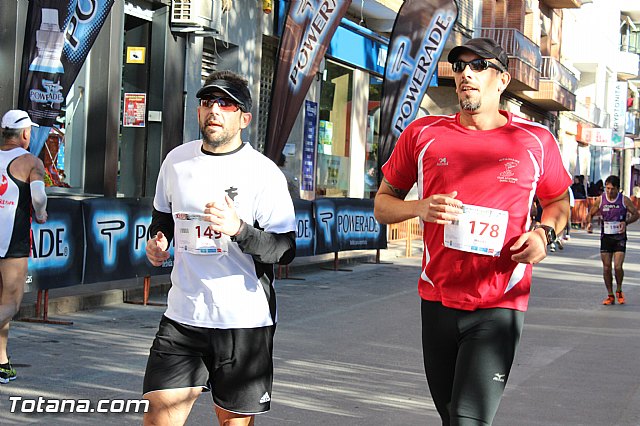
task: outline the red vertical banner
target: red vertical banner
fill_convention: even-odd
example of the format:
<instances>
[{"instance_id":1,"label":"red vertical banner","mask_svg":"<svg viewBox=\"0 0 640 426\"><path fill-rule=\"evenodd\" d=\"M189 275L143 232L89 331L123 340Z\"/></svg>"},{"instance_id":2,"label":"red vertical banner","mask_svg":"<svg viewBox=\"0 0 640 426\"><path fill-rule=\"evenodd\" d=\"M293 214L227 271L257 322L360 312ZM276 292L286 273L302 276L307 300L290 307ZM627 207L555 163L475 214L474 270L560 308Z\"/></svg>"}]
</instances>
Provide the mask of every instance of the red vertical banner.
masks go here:
<instances>
[{"instance_id":1,"label":"red vertical banner","mask_svg":"<svg viewBox=\"0 0 640 426\"><path fill-rule=\"evenodd\" d=\"M454 0L405 0L398 13L391 36L388 52L382 91L380 123L380 138L378 148L378 170L388 160L399 136L409 123L414 120L432 77L435 71L446 42L457 18L458 8ZM378 179L382 178L381 171Z\"/></svg>"},{"instance_id":2,"label":"red vertical banner","mask_svg":"<svg viewBox=\"0 0 640 426\"><path fill-rule=\"evenodd\" d=\"M277 68L274 80L265 147L265 154L273 160L277 161L291 131L304 100L335 31L351 3L351 0L306 0L287 2L289 7L279 48Z\"/></svg>"}]
</instances>

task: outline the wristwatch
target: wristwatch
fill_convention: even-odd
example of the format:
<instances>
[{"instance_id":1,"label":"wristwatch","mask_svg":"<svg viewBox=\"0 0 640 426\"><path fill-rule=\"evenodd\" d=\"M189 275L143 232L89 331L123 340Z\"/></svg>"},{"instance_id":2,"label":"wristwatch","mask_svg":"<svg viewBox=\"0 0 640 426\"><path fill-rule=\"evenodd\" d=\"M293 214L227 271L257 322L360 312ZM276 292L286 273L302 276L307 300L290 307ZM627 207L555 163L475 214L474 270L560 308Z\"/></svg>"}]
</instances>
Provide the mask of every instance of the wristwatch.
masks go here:
<instances>
[{"instance_id":1,"label":"wristwatch","mask_svg":"<svg viewBox=\"0 0 640 426\"><path fill-rule=\"evenodd\" d=\"M533 230L541 228L544 229L546 237L547 242L547 246L548 245L552 243L556 240L556 233L554 228L550 226L541 224L537 224L533 226Z\"/></svg>"}]
</instances>

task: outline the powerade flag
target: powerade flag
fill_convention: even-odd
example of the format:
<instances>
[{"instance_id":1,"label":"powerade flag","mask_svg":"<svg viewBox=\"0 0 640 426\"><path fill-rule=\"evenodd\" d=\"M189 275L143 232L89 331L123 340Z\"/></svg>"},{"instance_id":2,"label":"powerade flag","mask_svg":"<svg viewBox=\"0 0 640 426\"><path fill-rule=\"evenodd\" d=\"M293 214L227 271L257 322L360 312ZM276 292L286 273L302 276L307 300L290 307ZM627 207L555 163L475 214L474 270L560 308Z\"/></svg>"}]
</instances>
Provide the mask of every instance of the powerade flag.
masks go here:
<instances>
[{"instance_id":1,"label":"powerade flag","mask_svg":"<svg viewBox=\"0 0 640 426\"><path fill-rule=\"evenodd\" d=\"M115 0L30 0L28 10L21 75L19 101L18 107L28 112L32 120L41 126L32 128L30 150L35 156L39 154L48 136L50 130L59 114L67 94L87 56Z\"/></svg>"},{"instance_id":2,"label":"powerade flag","mask_svg":"<svg viewBox=\"0 0 640 426\"><path fill-rule=\"evenodd\" d=\"M391 37L388 52L382 91L380 118L380 136L378 148L378 171L389 158L397 140L401 133L415 118L430 81L434 73L448 37L457 18L458 10L454 0L405 0L397 15ZM380 180L383 175L379 172Z\"/></svg>"},{"instance_id":3,"label":"powerade flag","mask_svg":"<svg viewBox=\"0 0 640 426\"><path fill-rule=\"evenodd\" d=\"M305 98L337 26L351 4L351 0L297 0L288 2L289 8L282 37L280 43L275 81L273 88L264 154L276 162L278 160Z\"/></svg>"}]
</instances>

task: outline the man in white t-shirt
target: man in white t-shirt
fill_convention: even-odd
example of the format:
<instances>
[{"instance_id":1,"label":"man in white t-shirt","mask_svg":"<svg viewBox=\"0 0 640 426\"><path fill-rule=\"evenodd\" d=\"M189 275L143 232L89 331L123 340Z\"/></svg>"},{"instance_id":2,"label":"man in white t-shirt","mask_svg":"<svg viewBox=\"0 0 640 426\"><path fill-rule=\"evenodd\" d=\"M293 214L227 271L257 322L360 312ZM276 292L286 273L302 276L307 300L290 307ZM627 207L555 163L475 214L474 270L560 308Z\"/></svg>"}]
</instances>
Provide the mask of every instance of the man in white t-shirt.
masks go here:
<instances>
[{"instance_id":1,"label":"man in white t-shirt","mask_svg":"<svg viewBox=\"0 0 640 426\"><path fill-rule=\"evenodd\" d=\"M274 263L287 264L295 257L295 213L285 178L274 163L241 140L241 130L247 127L251 119L251 98L246 79L227 70L211 73L197 94L200 101L198 116L202 139L183 144L170 152L163 163L158 177L151 228L152 238L147 243L147 258L157 267L169 258L169 243L174 237L175 259L171 276L172 286L168 296L168 306L151 349L144 380L144 398L150 401L149 411L144 416L144 424L182 425L186 420L193 404L202 391L211 391L219 424L228 426L253 425L254 415L270 409L273 370L272 347L277 318L274 285Z\"/></svg>"}]
</instances>

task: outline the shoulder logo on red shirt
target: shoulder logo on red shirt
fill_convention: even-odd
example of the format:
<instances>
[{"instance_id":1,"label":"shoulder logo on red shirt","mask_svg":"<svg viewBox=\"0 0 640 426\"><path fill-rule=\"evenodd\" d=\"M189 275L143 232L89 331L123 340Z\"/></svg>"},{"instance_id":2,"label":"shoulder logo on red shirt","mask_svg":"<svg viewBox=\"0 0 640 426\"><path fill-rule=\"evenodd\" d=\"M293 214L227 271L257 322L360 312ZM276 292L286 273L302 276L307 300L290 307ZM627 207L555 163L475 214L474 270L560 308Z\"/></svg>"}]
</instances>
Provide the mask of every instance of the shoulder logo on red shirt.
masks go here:
<instances>
[{"instance_id":1,"label":"shoulder logo on red shirt","mask_svg":"<svg viewBox=\"0 0 640 426\"><path fill-rule=\"evenodd\" d=\"M511 158L503 158L498 161L505 167L505 170L500 173L497 178L500 182L509 183L516 183L519 179L516 177L514 177L515 173L514 170L519 164L519 160Z\"/></svg>"},{"instance_id":2,"label":"shoulder logo on red shirt","mask_svg":"<svg viewBox=\"0 0 640 426\"><path fill-rule=\"evenodd\" d=\"M438 159L437 166L448 166L448 162L446 157L442 157Z\"/></svg>"}]
</instances>

